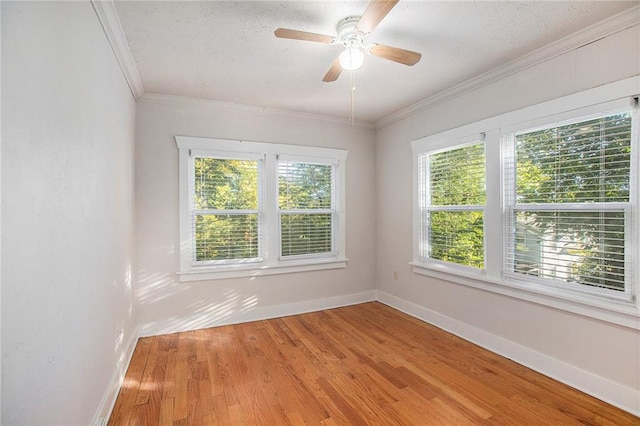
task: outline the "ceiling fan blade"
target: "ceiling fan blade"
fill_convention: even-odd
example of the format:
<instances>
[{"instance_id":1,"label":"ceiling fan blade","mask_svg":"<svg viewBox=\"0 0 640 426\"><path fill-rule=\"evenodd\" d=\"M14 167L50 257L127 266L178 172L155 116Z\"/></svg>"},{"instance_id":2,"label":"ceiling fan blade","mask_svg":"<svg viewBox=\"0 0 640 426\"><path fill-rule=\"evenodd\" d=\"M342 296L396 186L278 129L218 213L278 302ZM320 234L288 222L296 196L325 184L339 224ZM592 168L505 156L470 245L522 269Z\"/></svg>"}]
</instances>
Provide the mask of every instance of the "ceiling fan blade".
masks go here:
<instances>
[{"instance_id":1,"label":"ceiling fan blade","mask_svg":"<svg viewBox=\"0 0 640 426\"><path fill-rule=\"evenodd\" d=\"M400 0L371 0L365 11L357 24L357 29L363 33L371 33L375 28L396 4Z\"/></svg>"},{"instance_id":2,"label":"ceiling fan blade","mask_svg":"<svg viewBox=\"0 0 640 426\"><path fill-rule=\"evenodd\" d=\"M330 68L326 74L323 79L324 82L331 82L336 81L340 74L341 74L342 68L340 64L339 57L337 57L332 64Z\"/></svg>"},{"instance_id":3,"label":"ceiling fan blade","mask_svg":"<svg viewBox=\"0 0 640 426\"><path fill-rule=\"evenodd\" d=\"M274 31L275 36L279 38L285 38L329 44L333 43L335 40L335 38L331 36L320 34L301 31L283 28L279 28Z\"/></svg>"},{"instance_id":4,"label":"ceiling fan blade","mask_svg":"<svg viewBox=\"0 0 640 426\"><path fill-rule=\"evenodd\" d=\"M375 56L410 66L414 65L420 61L422 55L420 53L403 49L380 44L376 44L370 48L370 53Z\"/></svg>"}]
</instances>

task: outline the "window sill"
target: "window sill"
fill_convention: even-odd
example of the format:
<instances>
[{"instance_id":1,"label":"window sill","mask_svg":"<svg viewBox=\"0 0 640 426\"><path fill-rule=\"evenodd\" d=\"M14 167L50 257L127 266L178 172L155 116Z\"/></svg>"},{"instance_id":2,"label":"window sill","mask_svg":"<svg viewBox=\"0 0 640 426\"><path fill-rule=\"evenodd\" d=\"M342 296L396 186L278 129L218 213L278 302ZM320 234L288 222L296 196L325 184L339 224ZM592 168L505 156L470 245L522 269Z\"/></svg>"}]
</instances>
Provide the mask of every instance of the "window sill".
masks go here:
<instances>
[{"instance_id":1,"label":"window sill","mask_svg":"<svg viewBox=\"0 0 640 426\"><path fill-rule=\"evenodd\" d=\"M415 273L431 277L518 299L562 310L619 325L640 331L640 311L637 305L630 302L610 301L584 295L570 294L566 292L541 289L537 285L535 289L528 288L523 284L505 280L488 277L484 272L478 271L477 273L462 271L442 265L430 265L414 262L410 262Z\"/></svg>"},{"instance_id":2,"label":"window sill","mask_svg":"<svg viewBox=\"0 0 640 426\"><path fill-rule=\"evenodd\" d=\"M348 261L345 257L340 259L335 259L296 261L285 261L275 265L254 264L244 265L230 265L218 267L195 267L188 271L178 272L180 282L186 282L246 277L253 277L269 275L282 274L323 270L345 268Z\"/></svg>"}]
</instances>

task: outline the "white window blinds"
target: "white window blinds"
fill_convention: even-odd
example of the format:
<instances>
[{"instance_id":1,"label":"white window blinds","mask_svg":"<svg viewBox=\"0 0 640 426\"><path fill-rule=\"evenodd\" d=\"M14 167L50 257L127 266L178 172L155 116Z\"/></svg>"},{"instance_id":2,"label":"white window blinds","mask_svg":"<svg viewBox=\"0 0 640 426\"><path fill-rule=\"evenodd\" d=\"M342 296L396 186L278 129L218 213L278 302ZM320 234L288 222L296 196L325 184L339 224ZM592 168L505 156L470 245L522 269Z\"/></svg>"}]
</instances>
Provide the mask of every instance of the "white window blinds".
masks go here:
<instances>
[{"instance_id":1,"label":"white window blinds","mask_svg":"<svg viewBox=\"0 0 640 426\"><path fill-rule=\"evenodd\" d=\"M319 164L303 162L292 159L281 158L278 162L278 195L280 238L280 255L284 258L299 256L326 254L330 255L334 253L334 233L337 217L337 213L335 209L335 164Z\"/></svg>"},{"instance_id":2,"label":"white window blinds","mask_svg":"<svg viewBox=\"0 0 640 426\"><path fill-rule=\"evenodd\" d=\"M506 272L514 277L526 275L530 279L557 286L602 292L607 291L611 295L627 293L630 280L628 262L630 218L630 195L632 117L631 112L618 112L514 133L511 137L505 168L505 181L508 219L506 223Z\"/></svg>"},{"instance_id":3,"label":"white window blinds","mask_svg":"<svg viewBox=\"0 0 640 426\"><path fill-rule=\"evenodd\" d=\"M193 254L195 262L222 262L260 259L260 205L261 159L236 159L205 157L197 157L193 157L193 185L192 212L194 249Z\"/></svg>"},{"instance_id":4,"label":"white window blinds","mask_svg":"<svg viewBox=\"0 0 640 426\"><path fill-rule=\"evenodd\" d=\"M418 181L420 220L419 261L424 262L430 259L479 268L484 268L484 216L485 194L485 162L484 143L481 142L433 153L419 154L418 159Z\"/></svg>"}]
</instances>

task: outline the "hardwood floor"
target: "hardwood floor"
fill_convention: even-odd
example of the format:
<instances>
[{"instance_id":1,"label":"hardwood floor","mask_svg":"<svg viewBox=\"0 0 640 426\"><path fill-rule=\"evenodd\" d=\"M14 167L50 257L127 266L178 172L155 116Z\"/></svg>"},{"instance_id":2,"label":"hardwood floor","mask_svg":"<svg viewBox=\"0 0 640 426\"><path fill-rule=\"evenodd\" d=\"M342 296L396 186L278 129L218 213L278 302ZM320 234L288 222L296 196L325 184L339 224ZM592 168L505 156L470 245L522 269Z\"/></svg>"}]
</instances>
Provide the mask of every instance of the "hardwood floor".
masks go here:
<instances>
[{"instance_id":1,"label":"hardwood floor","mask_svg":"<svg viewBox=\"0 0 640 426\"><path fill-rule=\"evenodd\" d=\"M140 339L110 419L109 425L157 425L259 424L268 425L307 424L330 425L343 424L366 425L440 425L495 424L518 425L581 424L640 425L640 419L520 365L377 302L275 319Z\"/></svg>"}]
</instances>

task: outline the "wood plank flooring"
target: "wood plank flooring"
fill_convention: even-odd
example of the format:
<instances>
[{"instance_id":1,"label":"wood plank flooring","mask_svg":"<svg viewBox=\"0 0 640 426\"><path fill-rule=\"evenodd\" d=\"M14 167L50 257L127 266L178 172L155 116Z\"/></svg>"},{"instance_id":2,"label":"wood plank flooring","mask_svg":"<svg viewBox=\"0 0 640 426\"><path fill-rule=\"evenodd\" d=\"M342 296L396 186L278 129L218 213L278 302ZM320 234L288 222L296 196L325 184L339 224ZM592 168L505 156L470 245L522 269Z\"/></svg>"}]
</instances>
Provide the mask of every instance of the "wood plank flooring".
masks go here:
<instances>
[{"instance_id":1,"label":"wood plank flooring","mask_svg":"<svg viewBox=\"0 0 640 426\"><path fill-rule=\"evenodd\" d=\"M527 425L640 425L640 419L520 365L377 302L275 319L146 338L139 340L108 425L238 425L251 424L274 425L468 425L472 424Z\"/></svg>"}]
</instances>

